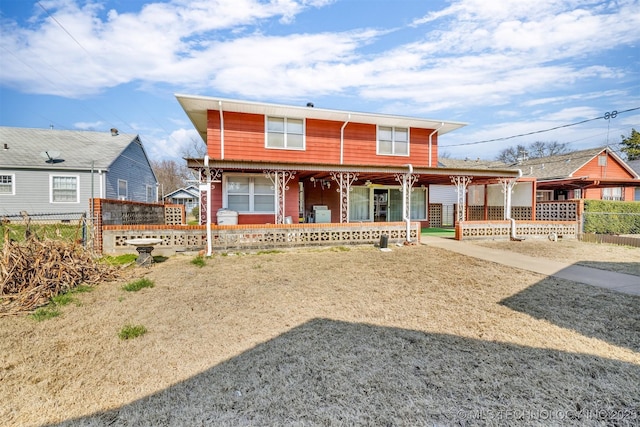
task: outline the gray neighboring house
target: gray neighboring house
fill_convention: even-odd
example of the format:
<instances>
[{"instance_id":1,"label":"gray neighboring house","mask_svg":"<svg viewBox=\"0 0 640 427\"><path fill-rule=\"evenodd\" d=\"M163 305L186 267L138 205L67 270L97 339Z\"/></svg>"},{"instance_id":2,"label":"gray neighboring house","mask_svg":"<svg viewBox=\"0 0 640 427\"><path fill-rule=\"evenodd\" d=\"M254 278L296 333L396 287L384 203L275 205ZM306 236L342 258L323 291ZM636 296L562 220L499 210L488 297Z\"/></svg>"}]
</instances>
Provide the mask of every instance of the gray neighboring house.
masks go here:
<instances>
[{"instance_id":1,"label":"gray neighboring house","mask_svg":"<svg viewBox=\"0 0 640 427\"><path fill-rule=\"evenodd\" d=\"M158 183L139 136L132 134L121 134L115 129L105 132L100 132L0 127L0 215L17 215L23 210L31 215L57 213L76 213L89 212L91 198L117 199L144 202L156 202L158 198Z\"/></svg>"},{"instance_id":2,"label":"gray neighboring house","mask_svg":"<svg viewBox=\"0 0 640 427\"><path fill-rule=\"evenodd\" d=\"M186 187L178 189L164 196L164 201L168 203L184 205L186 214L189 215L194 207L199 207L200 193L199 188L193 185L191 185Z\"/></svg>"},{"instance_id":3,"label":"gray neighboring house","mask_svg":"<svg viewBox=\"0 0 640 427\"><path fill-rule=\"evenodd\" d=\"M634 160L628 161L626 162L629 167L634 170L636 174L640 175L640 159L636 159L638 160ZM634 200L636 201L640 201L640 187L636 187L634 194Z\"/></svg>"}]
</instances>

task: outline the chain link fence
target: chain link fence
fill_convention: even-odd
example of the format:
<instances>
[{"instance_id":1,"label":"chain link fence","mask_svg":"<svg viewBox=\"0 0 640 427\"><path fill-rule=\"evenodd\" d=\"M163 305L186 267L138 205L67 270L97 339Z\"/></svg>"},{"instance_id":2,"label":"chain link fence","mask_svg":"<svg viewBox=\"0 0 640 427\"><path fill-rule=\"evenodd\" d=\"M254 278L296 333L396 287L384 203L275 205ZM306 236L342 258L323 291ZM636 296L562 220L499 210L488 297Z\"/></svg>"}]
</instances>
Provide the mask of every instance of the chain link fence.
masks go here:
<instances>
[{"instance_id":1,"label":"chain link fence","mask_svg":"<svg viewBox=\"0 0 640 427\"><path fill-rule=\"evenodd\" d=\"M2 247L6 241L23 241L28 238L33 237L42 240L48 239L65 241L67 242L81 244L86 247L90 247L92 228L90 225L90 220L87 216L86 212L64 213L35 213L21 212L20 214L0 216L0 247Z\"/></svg>"}]
</instances>

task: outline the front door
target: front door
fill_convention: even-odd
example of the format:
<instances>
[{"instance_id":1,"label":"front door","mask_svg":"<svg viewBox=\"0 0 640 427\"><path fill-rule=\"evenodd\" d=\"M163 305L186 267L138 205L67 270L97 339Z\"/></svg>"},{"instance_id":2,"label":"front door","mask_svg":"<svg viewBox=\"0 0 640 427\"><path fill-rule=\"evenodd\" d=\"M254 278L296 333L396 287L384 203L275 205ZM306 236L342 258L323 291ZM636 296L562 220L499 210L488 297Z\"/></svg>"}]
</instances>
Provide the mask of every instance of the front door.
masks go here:
<instances>
[{"instance_id":1,"label":"front door","mask_svg":"<svg viewBox=\"0 0 640 427\"><path fill-rule=\"evenodd\" d=\"M374 189L374 201L373 205L374 211L374 222L387 222L388 206L388 189Z\"/></svg>"}]
</instances>

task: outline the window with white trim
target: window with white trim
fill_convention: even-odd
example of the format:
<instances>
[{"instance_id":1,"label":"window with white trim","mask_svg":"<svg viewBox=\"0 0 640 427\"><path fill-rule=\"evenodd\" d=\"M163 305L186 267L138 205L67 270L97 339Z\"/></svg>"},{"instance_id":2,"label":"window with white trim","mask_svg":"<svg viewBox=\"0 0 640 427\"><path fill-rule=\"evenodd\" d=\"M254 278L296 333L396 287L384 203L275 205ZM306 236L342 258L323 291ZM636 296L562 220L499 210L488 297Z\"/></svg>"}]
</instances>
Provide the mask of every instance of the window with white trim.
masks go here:
<instances>
[{"instance_id":1,"label":"window with white trim","mask_svg":"<svg viewBox=\"0 0 640 427\"><path fill-rule=\"evenodd\" d=\"M261 175L226 175L225 194L225 205L228 209L242 213L275 213L275 190L273 184L268 178Z\"/></svg>"},{"instance_id":2,"label":"window with white trim","mask_svg":"<svg viewBox=\"0 0 640 427\"><path fill-rule=\"evenodd\" d=\"M127 200L128 196L128 182L125 180L118 179L118 199L121 200Z\"/></svg>"},{"instance_id":3,"label":"window with white trim","mask_svg":"<svg viewBox=\"0 0 640 427\"><path fill-rule=\"evenodd\" d=\"M409 135L408 128L378 126L377 145L377 155L386 155L409 156Z\"/></svg>"},{"instance_id":4,"label":"window with white trim","mask_svg":"<svg viewBox=\"0 0 640 427\"><path fill-rule=\"evenodd\" d=\"M304 119L297 119L281 117L266 117L266 121L265 144L266 148L286 149L297 150L304 150L305 146L304 129Z\"/></svg>"},{"instance_id":5,"label":"window with white trim","mask_svg":"<svg viewBox=\"0 0 640 427\"><path fill-rule=\"evenodd\" d=\"M51 190L50 199L52 203L79 203L79 176L60 176L50 175L50 186Z\"/></svg>"},{"instance_id":6,"label":"window with white trim","mask_svg":"<svg viewBox=\"0 0 640 427\"><path fill-rule=\"evenodd\" d=\"M146 185L146 202L155 202L156 200L155 198L154 187L150 185Z\"/></svg>"},{"instance_id":7,"label":"window with white trim","mask_svg":"<svg viewBox=\"0 0 640 427\"><path fill-rule=\"evenodd\" d=\"M623 189L620 187L609 187L607 188L603 188L602 191L602 200L612 200L619 201L623 200Z\"/></svg>"},{"instance_id":8,"label":"window with white trim","mask_svg":"<svg viewBox=\"0 0 640 427\"><path fill-rule=\"evenodd\" d=\"M15 175L0 175L0 195L15 195Z\"/></svg>"}]
</instances>

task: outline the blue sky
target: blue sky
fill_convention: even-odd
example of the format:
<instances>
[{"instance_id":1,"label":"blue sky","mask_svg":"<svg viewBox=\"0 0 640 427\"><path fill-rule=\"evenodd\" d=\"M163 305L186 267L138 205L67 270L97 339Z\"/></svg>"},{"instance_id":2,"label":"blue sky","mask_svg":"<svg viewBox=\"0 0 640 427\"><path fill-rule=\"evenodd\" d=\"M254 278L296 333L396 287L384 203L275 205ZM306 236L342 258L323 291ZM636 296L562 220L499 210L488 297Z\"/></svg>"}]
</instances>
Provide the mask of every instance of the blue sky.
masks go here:
<instances>
[{"instance_id":1,"label":"blue sky","mask_svg":"<svg viewBox=\"0 0 640 427\"><path fill-rule=\"evenodd\" d=\"M151 159L179 159L200 139L173 95L177 93L300 105L310 102L321 108L405 115L469 123L466 127L440 137L440 150L454 158L494 158L503 148L540 141L567 143L573 150L618 144L633 128L640 129L640 0L598 1L564 0L438 0L176 0L170 1L0 0L0 126L107 131L114 126L123 132L139 134ZM611 111L621 112L607 121L603 116Z\"/></svg>"}]
</instances>

